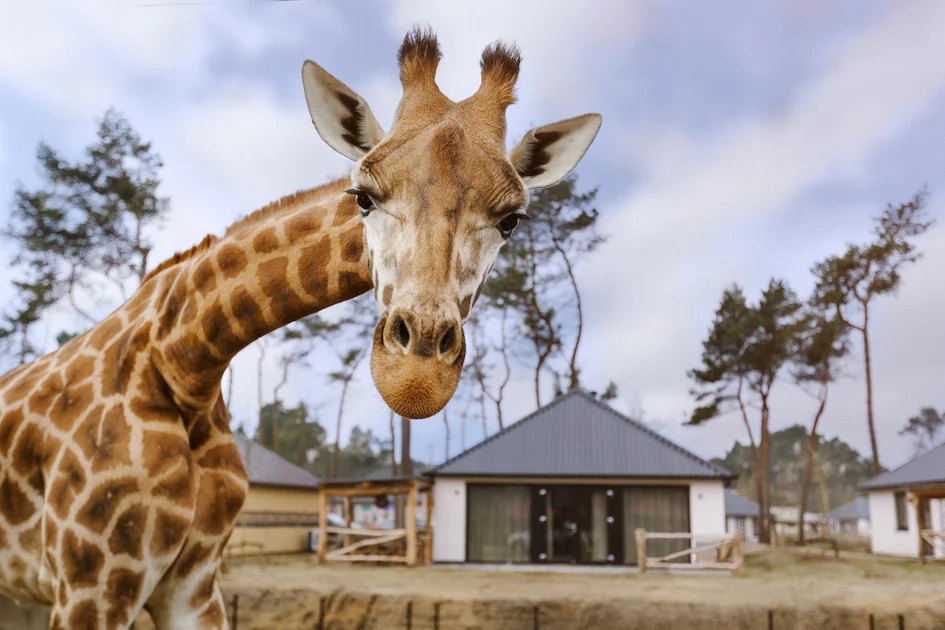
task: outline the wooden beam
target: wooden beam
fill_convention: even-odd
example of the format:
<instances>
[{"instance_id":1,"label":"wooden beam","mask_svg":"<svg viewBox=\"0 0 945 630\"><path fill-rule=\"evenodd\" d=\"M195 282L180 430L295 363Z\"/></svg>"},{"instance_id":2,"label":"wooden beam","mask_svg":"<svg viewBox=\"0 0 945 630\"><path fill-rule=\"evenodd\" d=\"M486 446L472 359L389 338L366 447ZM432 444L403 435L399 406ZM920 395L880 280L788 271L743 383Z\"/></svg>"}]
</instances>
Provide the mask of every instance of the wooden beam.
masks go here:
<instances>
[{"instance_id":1,"label":"wooden beam","mask_svg":"<svg viewBox=\"0 0 945 630\"><path fill-rule=\"evenodd\" d=\"M404 484L387 487L349 488L345 489L331 488L319 491L325 493L332 498L338 497L342 498L347 497L373 497L381 495L401 495L409 493L411 486Z\"/></svg>"},{"instance_id":2,"label":"wooden beam","mask_svg":"<svg viewBox=\"0 0 945 630\"><path fill-rule=\"evenodd\" d=\"M645 573L647 569L646 546L645 542L648 534L643 528L637 528L635 531L635 536L637 555L637 563L641 574Z\"/></svg>"},{"instance_id":3,"label":"wooden beam","mask_svg":"<svg viewBox=\"0 0 945 630\"><path fill-rule=\"evenodd\" d=\"M346 528L351 528L352 522L352 504L351 497L343 497L343 512L346 524ZM346 546L351 544L350 534L344 534L343 545Z\"/></svg>"},{"instance_id":4,"label":"wooden beam","mask_svg":"<svg viewBox=\"0 0 945 630\"><path fill-rule=\"evenodd\" d=\"M432 564L433 536L432 526L433 510L433 492L425 491L426 511L426 523L425 527L426 541L424 557L424 564Z\"/></svg>"},{"instance_id":5,"label":"wooden beam","mask_svg":"<svg viewBox=\"0 0 945 630\"><path fill-rule=\"evenodd\" d=\"M338 561L355 562L381 562L406 563L407 559L402 556L384 556L380 555L368 556L355 555L351 556L345 556L334 557L331 561L340 562Z\"/></svg>"},{"instance_id":6,"label":"wooden beam","mask_svg":"<svg viewBox=\"0 0 945 630\"><path fill-rule=\"evenodd\" d=\"M397 533L386 536L365 539L336 550L328 554L328 558L333 560L354 550L362 547L392 542L402 537L402 533Z\"/></svg>"},{"instance_id":7,"label":"wooden beam","mask_svg":"<svg viewBox=\"0 0 945 630\"><path fill-rule=\"evenodd\" d=\"M918 535L918 557L921 564L926 564L925 551L925 540L922 534L923 530L926 529L925 518L924 520L923 499L917 495L915 502L913 503L916 511L916 515Z\"/></svg>"},{"instance_id":8,"label":"wooden beam","mask_svg":"<svg viewBox=\"0 0 945 630\"><path fill-rule=\"evenodd\" d=\"M327 554L328 518L328 495L323 492L319 492L319 529L318 552L318 563L324 563Z\"/></svg>"},{"instance_id":9,"label":"wooden beam","mask_svg":"<svg viewBox=\"0 0 945 630\"><path fill-rule=\"evenodd\" d=\"M345 535L343 534L371 537L376 537L387 536L393 534L405 535L407 529L366 529L352 528L330 527L328 529L328 533Z\"/></svg>"},{"instance_id":10,"label":"wooden beam","mask_svg":"<svg viewBox=\"0 0 945 630\"><path fill-rule=\"evenodd\" d=\"M416 486L412 485L408 493L406 513L406 527L407 531L406 550L407 566L415 566L417 559L417 525L416 520L417 490Z\"/></svg>"}]
</instances>

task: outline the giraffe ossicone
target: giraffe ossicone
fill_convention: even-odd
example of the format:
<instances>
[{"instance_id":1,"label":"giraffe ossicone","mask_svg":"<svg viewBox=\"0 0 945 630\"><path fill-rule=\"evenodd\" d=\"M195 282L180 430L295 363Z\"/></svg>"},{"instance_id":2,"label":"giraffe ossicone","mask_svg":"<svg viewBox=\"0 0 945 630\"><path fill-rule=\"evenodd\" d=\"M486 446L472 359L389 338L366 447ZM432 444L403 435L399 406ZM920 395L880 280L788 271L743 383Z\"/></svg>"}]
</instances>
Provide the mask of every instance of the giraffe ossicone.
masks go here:
<instances>
[{"instance_id":1,"label":"giraffe ossicone","mask_svg":"<svg viewBox=\"0 0 945 630\"><path fill-rule=\"evenodd\" d=\"M512 102L521 57L513 46L492 45L482 54L479 91L461 102L450 101L435 85L440 50L434 34L415 30L406 37L398 54L403 95L390 130L385 133L364 99L311 60L302 65L302 84L311 119L323 141L355 162L349 177L279 199L156 267L127 301L98 324L51 353L0 376L0 595L21 602L51 605L51 628L127 629L142 608L147 608L159 629L227 628L227 620L217 576L222 556L248 492L247 475L230 429L220 383L232 358L253 341L307 315L373 290L380 317L373 340L371 372L379 393L395 412L409 418L427 418L443 408L455 392L466 351L462 329L501 247L527 212L529 190L556 184L576 166L599 131L601 116L590 114L532 129L507 153L505 111Z\"/></svg>"}]
</instances>

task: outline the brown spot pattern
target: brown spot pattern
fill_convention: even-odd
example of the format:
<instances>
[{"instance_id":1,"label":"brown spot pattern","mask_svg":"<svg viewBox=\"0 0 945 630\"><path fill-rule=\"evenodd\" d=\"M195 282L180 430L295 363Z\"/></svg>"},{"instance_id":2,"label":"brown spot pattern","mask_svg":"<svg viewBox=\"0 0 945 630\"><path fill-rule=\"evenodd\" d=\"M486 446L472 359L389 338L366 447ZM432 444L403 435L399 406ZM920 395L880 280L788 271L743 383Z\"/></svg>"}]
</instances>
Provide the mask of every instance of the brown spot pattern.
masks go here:
<instances>
[{"instance_id":1,"label":"brown spot pattern","mask_svg":"<svg viewBox=\"0 0 945 630\"><path fill-rule=\"evenodd\" d=\"M24 419L24 414L21 408L17 408L7 412L0 419L0 456L7 456L11 447L17 431Z\"/></svg>"},{"instance_id":2,"label":"brown spot pattern","mask_svg":"<svg viewBox=\"0 0 945 630\"><path fill-rule=\"evenodd\" d=\"M121 502L125 498L139 492L139 486L137 480L130 478L120 479L120 480L103 483L93 489L88 499L76 516L76 522L97 534L102 534L106 530Z\"/></svg>"},{"instance_id":3,"label":"brown spot pattern","mask_svg":"<svg viewBox=\"0 0 945 630\"><path fill-rule=\"evenodd\" d=\"M285 231L288 242L291 245L305 239L320 228L320 221L315 220L311 213L306 212L288 221L285 225Z\"/></svg>"},{"instance_id":4,"label":"brown spot pattern","mask_svg":"<svg viewBox=\"0 0 945 630\"><path fill-rule=\"evenodd\" d=\"M279 239L274 228L269 227L261 230L253 237L253 245L254 249L257 253L264 254L270 253L278 248L280 243Z\"/></svg>"},{"instance_id":5,"label":"brown spot pattern","mask_svg":"<svg viewBox=\"0 0 945 630\"><path fill-rule=\"evenodd\" d=\"M136 604L140 596L143 582L143 574L120 568L115 568L109 574L106 585L109 607L106 620L108 629L123 627L131 621L130 617L131 611Z\"/></svg>"},{"instance_id":6,"label":"brown spot pattern","mask_svg":"<svg viewBox=\"0 0 945 630\"><path fill-rule=\"evenodd\" d=\"M193 526L197 531L210 536L216 536L222 534L236 518L245 500L245 489L236 483L229 475L217 474L213 471L205 471L201 479L197 502L196 513Z\"/></svg>"},{"instance_id":7,"label":"brown spot pattern","mask_svg":"<svg viewBox=\"0 0 945 630\"><path fill-rule=\"evenodd\" d=\"M393 289L393 285L386 285L383 290L382 297L382 302L385 307L389 307L392 299Z\"/></svg>"},{"instance_id":8,"label":"brown spot pattern","mask_svg":"<svg viewBox=\"0 0 945 630\"><path fill-rule=\"evenodd\" d=\"M248 262L246 255L240 248L234 245L226 245L221 248L216 257L217 263L224 276L228 278L234 278L245 268Z\"/></svg>"},{"instance_id":9,"label":"brown spot pattern","mask_svg":"<svg viewBox=\"0 0 945 630\"><path fill-rule=\"evenodd\" d=\"M204 577L191 595L190 602L190 606L195 609L206 603L213 597L216 573L211 572Z\"/></svg>"},{"instance_id":10,"label":"brown spot pattern","mask_svg":"<svg viewBox=\"0 0 945 630\"><path fill-rule=\"evenodd\" d=\"M73 360L66 368L65 373L65 382L70 385L80 383L91 377L94 371L95 365L95 358L85 355L80 355Z\"/></svg>"},{"instance_id":11,"label":"brown spot pattern","mask_svg":"<svg viewBox=\"0 0 945 630\"><path fill-rule=\"evenodd\" d=\"M318 242L303 249L299 261L299 273L303 288L311 297L323 300L327 293L328 269L330 246L329 236L325 235Z\"/></svg>"},{"instance_id":12,"label":"brown spot pattern","mask_svg":"<svg viewBox=\"0 0 945 630\"><path fill-rule=\"evenodd\" d=\"M29 519L34 514L34 508L28 497L16 484L9 476L4 476L0 484L0 513L6 521L8 523L13 526L19 525Z\"/></svg>"},{"instance_id":13,"label":"brown spot pattern","mask_svg":"<svg viewBox=\"0 0 945 630\"><path fill-rule=\"evenodd\" d=\"M150 549L151 553L157 556L161 556L175 551L183 541L190 525L187 519L162 511L158 511L155 520Z\"/></svg>"},{"instance_id":14,"label":"brown spot pattern","mask_svg":"<svg viewBox=\"0 0 945 630\"><path fill-rule=\"evenodd\" d=\"M49 410L54 400L62 391L64 386L63 381L59 373L51 373L43 382L40 386L29 399L29 408L31 412L41 415L45 415Z\"/></svg>"},{"instance_id":15,"label":"brown spot pattern","mask_svg":"<svg viewBox=\"0 0 945 630\"><path fill-rule=\"evenodd\" d=\"M193 277L194 284L197 290L201 295L205 296L210 292L216 289L216 283L215 274L210 259L204 259L197 267L194 272Z\"/></svg>"},{"instance_id":16,"label":"brown spot pattern","mask_svg":"<svg viewBox=\"0 0 945 630\"><path fill-rule=\"evenodd\" d=\"M96 603L91 600L84 600L75 605L69 617L69 626L70 630L95 630L98 626L98 609Z\"/></svg>"},{"instance_id":17,"label":"brown spot pattern","mask_svg":"<svg viewBox=\"0 0 945 630\"><path fill-rule=\"evenodd\" d=\"M94 400L94 391L92 383L85 384L66 388L49 411L49 418L56 427L66 432L73 427L81 415L87 410Z\"/></svg>"},{"instance_id":18,"label":"brown spot pattern","mask_svg":"<svg viewBox=\"0 0 945 630\"><path fill-rule=\"evenodd\" d=\"M93 473L100 472L120 464L131 465L129 452L131 429L125 417L123 408L119 405L114 405L105 412L100 418L94 415L90 416L75 433L75 442L82 450L89 463Z\"/></svg>"},{"instance_id":19,"label":"brown spot pattern","mask_svg":"<svg viewBox=\"0 0 945 630\"><path fill-rule=\"evenodd\" d=\"M258 282L263 292L270 300L269 307L276 319L281 322L290 322L306 312L306 305L289 285L287 279L288 261L284 256L259 264Z\"/></svg>"},{"instance_id":20,"label":"brown spot pattern","mask_svg":"<svg viewBox=\"0 0 945 630\"><path fill-rule=\"evenodd\" d=\"M202 565L210 556L214 549L212 546L201 544L203 543L194 543L187 547L178 560L176 572L179 577L186 577L198 566Z\"/></svg>"},{"instance_id":21,"label":"brown spot pattern","mask_svg":"<svg viewBox=\"0 0 945 630\"><path fill-rule=\"evenodd\" d=\"M79 538L73 530L64 530L62 540L61 555L65 581L74 589L86 587L92 587L97 584L99 575L105 563L104 552L92 543Z\"/></svg>"},{"instance_id":22,"label":"brown spot pattern","mask_svg":"<svg viewBox=\"0 0 945 630\"><path fill-rule=\"evenodd\" d=\"M142 504L134 504L125 510L119 517L108 541L108 548L111 553L117 555L126 554L137 560L142 558L143 537L147 516L147 509Z\"/></svg>"},{"instance_id":23,"label":"brown spot pattern","mask_svg":"<svg viewBox=\"0 0 945 630\"><path fill-rule=\"evenodd\" d=\"M84 489L86 482L86 474L78 458L70 447L63 454L60 460L57 474L52 477L53 481L48 496L48 503L60 519L65 519L76 496Z\"/></svg>"}]
</instances>

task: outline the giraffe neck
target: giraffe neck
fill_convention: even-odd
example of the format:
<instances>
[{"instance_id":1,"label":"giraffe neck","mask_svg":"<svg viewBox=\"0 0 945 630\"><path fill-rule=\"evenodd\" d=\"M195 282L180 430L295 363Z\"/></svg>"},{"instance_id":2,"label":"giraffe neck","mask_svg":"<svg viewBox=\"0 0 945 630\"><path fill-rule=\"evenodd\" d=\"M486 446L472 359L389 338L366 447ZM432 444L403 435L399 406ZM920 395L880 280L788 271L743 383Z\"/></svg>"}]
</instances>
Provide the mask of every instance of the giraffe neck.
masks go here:
<instances>
[{"instance_id":1,"label":"giraffe neck","mask_svg":"<svg viewBox=\"0 0 945 630\"><path fill-rule=\"evenodd\" d=\"M347 178L317 189L294 195L231 227L225 236L209 245L205 251L163 272L169 274L156 296L157 311L154 360L179 403L195 408L207 408L217 396L224 371L236 354L250 343L294 321L364 293L372 287L370 266L357 204L343 191L348 182Z\"/></svg>"}]
</instances>

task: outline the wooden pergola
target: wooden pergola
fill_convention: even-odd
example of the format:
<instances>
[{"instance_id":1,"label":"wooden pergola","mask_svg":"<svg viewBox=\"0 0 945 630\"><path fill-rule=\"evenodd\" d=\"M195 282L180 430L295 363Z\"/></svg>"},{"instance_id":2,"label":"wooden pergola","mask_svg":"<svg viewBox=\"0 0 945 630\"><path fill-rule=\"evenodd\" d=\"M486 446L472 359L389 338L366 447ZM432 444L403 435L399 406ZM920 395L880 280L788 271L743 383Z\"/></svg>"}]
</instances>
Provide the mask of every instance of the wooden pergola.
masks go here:
<instances>
[{"instance_id":1,"label":"wooden pergola","mask_svg":"<svg viewBox=\"0 0 945 630\"><path fill-rule=\"evenodd\" d=\"M926 522L924 506L928 506L928 501L932 499L945 499L945 482L937 484L911 487L907 489L909 500L914 506L916 511L918 535L918 559L924 565L927 560L926 546L931 547L933 561L936 540L945 543L945 530L934 530L929 528L931 524Z\"/></svg>"},{"instance_id":2,"label":"wooden pergola","mask_svg":"<svg viewBox=\"0 0 945 630\"><path fill-rule=\"evenodd\" d=\"M379 479L322 480L318 484L320 510L318 548L318 559L320 563L331 561L400 563L410 566L432 563L432 513L433 505L432 484L428 480L417 477L396 477ZM377 497L406 495L405 529L365 529L352 527L352 499L356 497ZM329 527L327 521L330 500L336 497L343 499L345 527ZM417 500L422 493L426 495L426 518L425 531L418 535L416 513ZM328 537L332 534L343 536L343 547L328 551ZM397 552L402 545L404 550L402 554ZM422 553L417 552L422 541ZM357 537L362 539L351 542Z\"/></svg>"}]
</instances>

